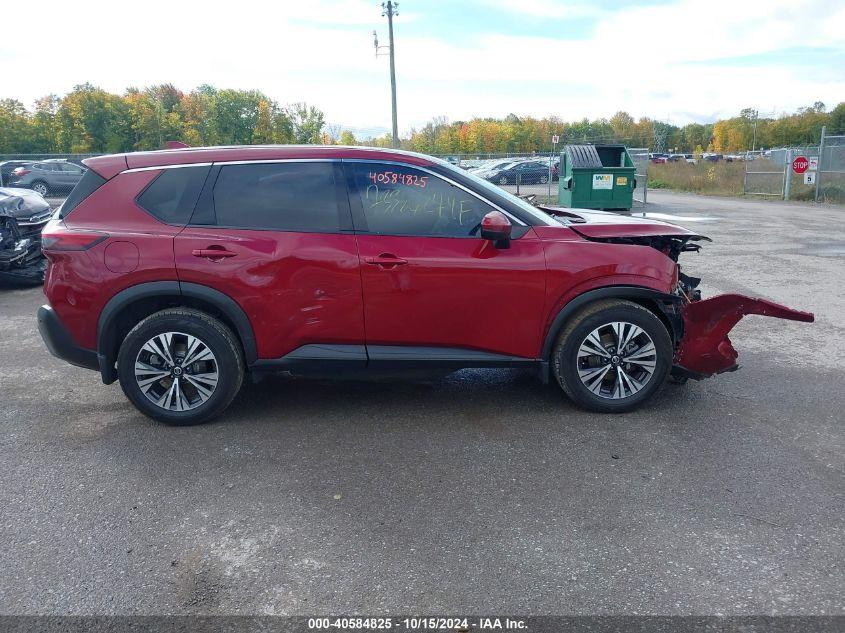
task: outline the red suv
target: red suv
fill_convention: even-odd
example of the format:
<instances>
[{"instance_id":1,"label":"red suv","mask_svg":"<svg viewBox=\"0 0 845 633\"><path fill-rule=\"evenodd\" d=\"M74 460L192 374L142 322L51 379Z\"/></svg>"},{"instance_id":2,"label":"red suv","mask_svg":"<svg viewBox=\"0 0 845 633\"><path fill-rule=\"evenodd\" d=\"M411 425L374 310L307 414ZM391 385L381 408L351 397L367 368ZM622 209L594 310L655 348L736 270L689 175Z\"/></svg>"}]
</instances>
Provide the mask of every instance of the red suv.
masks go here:
<instances>
[{"instance_id":1,"label":"red suv","mask_svg":"<svg viewBox=\"0 0 845 633\"><path fill-rule=\"evenodd\" d=\"M597 411L625 411L651 397L669 375L698 378L736 368L736 355L726 335L743 314L752 313L809 321L814 317L763 300L727 295L700 301L696 280L679 272L678 254L696 249L704 237L672 224L605 213L536 207L475 176L435 158L393 150L311 146L252 146L172 150L104 156L85 160L88 172L43 231L43 250L50 262L44 289L49 302L38 311L39 329L51 353L73 364L99 371L105 384L119 380L127 397L145 414L173 425L202 422L222 412L237 394L245 375L277 370L306 375L366 375L424 370L443 373L470 367L533 367L544 381L553 380L578 404Z\"/></svg>"}]
</instances>

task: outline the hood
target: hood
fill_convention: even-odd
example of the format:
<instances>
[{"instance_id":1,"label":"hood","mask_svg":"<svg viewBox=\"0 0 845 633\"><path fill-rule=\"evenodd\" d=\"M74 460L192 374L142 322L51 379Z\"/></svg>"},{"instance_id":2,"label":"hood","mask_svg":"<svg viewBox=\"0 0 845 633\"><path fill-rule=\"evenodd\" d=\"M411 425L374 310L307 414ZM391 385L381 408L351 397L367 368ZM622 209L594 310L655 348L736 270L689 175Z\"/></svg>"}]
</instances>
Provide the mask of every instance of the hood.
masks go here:
<instances>
[{"instance_id":1,"label":"hood","mask_svg":"<svg viewBox=\"0 0 845 633\"><path fill-rule=\"evenodd\" d=\"M18 220L24 221L34 218L39 218L44 215L49 216L51 209L49 203L39 194L29 189L17 188L0 188L0 215L10 216Z\"/></svg>"},{"instance_id":2,"label":"hood","mask_svg":"<svg viewBox=\"0 0 845 633\"><path fill-rule=\"evenodd\" d=\"M622 215L611 212L543 206L541 210L555 217L564 219L569 222L568 227L583 237L598 240L649 237L675 237L687 240L711 240L705 236L698 234L683 227L660 220Z\"/></svg>"}]
</instances>

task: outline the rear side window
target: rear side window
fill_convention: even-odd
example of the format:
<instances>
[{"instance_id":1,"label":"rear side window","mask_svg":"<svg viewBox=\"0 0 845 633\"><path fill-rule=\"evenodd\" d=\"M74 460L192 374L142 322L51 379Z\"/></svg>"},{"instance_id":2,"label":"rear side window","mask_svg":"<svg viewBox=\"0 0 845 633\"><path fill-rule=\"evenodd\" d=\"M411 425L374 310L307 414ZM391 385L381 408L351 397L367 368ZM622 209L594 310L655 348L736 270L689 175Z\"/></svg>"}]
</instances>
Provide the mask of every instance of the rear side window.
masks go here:
<instances>
[{"instance_id":1,"label":"rear side window","mask_svg":"<svg viewBox=\"0 0 845 633\"><path fill-rule=\"evenodd\" d=\"M106 180L89 168L73 189L60 208L58 218L64 218L85 199L106 182Z\"/></svg>"},{"instance_id":2,"label":"rear side window","mask_svg":"<svg viewBox=\"0 0 845 633\"><path fill-rule=\"evenodd\" d=\"M188 223L211 166L191 166L166 169L137 197L137 204L164 223L184 226Z\"/></svg>"},{"instance_id":3,"label":"rear side window","mask_svg":"<svg viewBox=\"0 0 845 633\"><path fill-rule=\"evenodd\" d=\"M238 165L225 165L221 169L214 188L213 199L217 226L297 232L338 232L340 228L338 206L333 164L329 162L283 162L279 163L261 163Z\"/></svg>"}]
</instances>

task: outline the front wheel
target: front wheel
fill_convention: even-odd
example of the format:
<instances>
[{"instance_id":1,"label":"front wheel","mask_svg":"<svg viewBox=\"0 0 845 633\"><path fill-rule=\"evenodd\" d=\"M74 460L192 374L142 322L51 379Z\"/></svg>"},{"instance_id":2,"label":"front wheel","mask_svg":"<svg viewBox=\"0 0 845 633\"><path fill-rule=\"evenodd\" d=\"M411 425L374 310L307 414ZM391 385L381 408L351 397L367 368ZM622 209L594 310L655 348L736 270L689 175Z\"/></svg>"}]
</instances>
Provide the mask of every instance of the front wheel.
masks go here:
<instances>
[{"instance_id":1,"label":"front wheel","mask_svg":"<svg viewBox=\"0 0 845 633\"><path fill-rule=\"evenodd\" d=\"M126 396L141 412L154 419L172 425L191 425L205 422L222 413L234 398L241 386L244 374L244 362L240 344L231 330L218 320L201 311L185 308L175 308L160 311L144 319L131 330L121 345L117 362L120 384Z\"/></svg>"},{"instance_id":2,"label":"front wheel","mask_svg":"<svg viewBox=\"0 0 845 633\"><path fill-rule=\"evenodd\" d=\"M45 182L38 181L32 184L32 190L34 191L43 197L46 197L49 191L49 189Z\"/></svg>"},{"instance_id":3,"label":"front wheel","mask_svg":"<svg viewBox=\"0 0 845 633\"><path fill-rule=\"evenodd\" d=\"M633 409L652 396L664 383L671 368L673 349L667 328L655 314L638 304L624 300L610 299L594 302L572 317L559 336L553 355L553 368L558 384L571 399L584 408L601 412L621 412Z\"/></svg>"},{"instance_id":4,"label":"front wheel","mask_svg":"<svg viewBox=\"0 0 845 633\"><path fill-rule=\"evenodd\" d=\"M539 180L540 184L547 184L548 182L548 177L547 175L543 175L539 177Z\"/></svg>"},{"instance_id":5,"label":"front wheel","mask_svg":"<svg viewBox=\"0 0 845 633\"><path fill-rule=\"evenodd\" d=\"M502 176L498 179L498 183L501 185L506 185L508 184L508 180L507 176Z\"/></svg>"}]
</instances>

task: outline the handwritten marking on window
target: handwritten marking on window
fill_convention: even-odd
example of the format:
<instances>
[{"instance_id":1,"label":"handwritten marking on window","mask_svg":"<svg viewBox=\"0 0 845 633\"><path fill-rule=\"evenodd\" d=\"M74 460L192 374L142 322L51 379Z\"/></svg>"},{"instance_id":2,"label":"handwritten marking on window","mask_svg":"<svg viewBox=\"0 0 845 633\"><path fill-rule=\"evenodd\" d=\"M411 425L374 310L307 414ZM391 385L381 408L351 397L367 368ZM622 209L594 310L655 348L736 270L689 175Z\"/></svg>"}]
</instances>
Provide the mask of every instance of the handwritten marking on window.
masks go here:
<instances>
[{"instance_id":1,"label":"handwritten marking on window","mask_svg":"<svg viewBox=\"0 0 845 633\"><path fill-rule=\"evenodd\" d=\"M468 225L475 226L480 220L483 210L479 210L475 201L464 199L435 190L430 195L421 193L408 196L405 190L399 189L380 189L378 185L369 185L365 191L364 200L366 210L374 212L383 216L432 214L438 217L457 221L461 225Z\"/></svg>"},{"instance_id":2,"label":"handwritten marking on window","mask_svg":"<svg viewBox=\"0 0 845 633\"><path fill-rule=\"evenodd\" d=\"M388 170L380 172L368 172L368 178L375 184L399 184L407 186L414 186L422 188L426 188L427 176L420 176L416 174L404 174Z\"/></svg>"}]
</instances>

